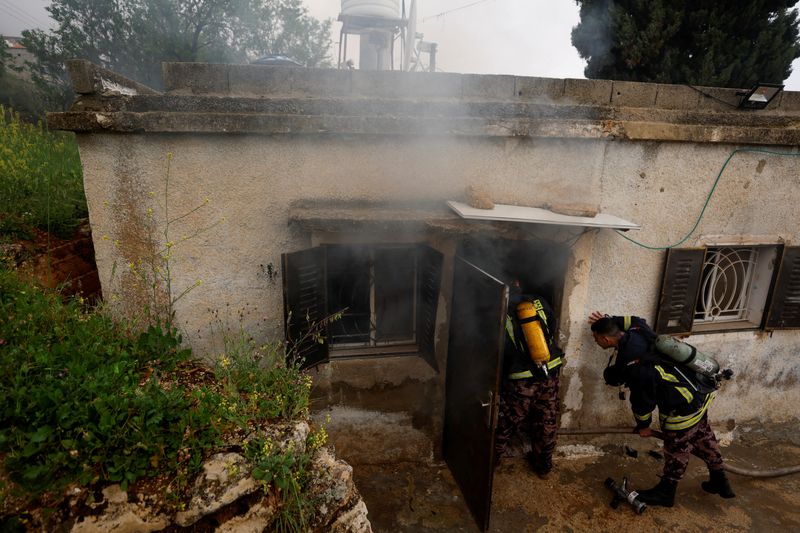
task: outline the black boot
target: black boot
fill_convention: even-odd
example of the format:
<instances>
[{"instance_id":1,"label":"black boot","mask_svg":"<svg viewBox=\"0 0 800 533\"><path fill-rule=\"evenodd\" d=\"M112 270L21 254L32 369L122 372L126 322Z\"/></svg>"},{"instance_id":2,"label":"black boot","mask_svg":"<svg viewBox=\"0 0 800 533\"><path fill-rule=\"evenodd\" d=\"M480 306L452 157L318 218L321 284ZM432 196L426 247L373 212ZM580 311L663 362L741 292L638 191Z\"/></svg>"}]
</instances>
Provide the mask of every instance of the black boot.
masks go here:
<instances>
[{"instance_id":1,"label":"black boot","mask_svg":"<svg viewBox=\"0 0 800 533\"><path fill-rule=\"evenodd\" d=\"M718 494L723 498L729 499L735 497L735 495L728 480L724 470L709 470L710 477L709 481L705 481L701 483L701 487L707 492L714 494Z\"/></svg>"},{"instance_id":2,"label":"black boot","mask_svg":"<svg viewBox=\"0 0 800 533\"><path fill-rule=\"evenodd\" d=\"M653 506L673 507L677 485L677 482L668 480L662 477L657 485L650 489L643 490L638 492L638 499L647 504Z\"/></svg>"},{"instance_id":3,"label":"black boot","mask_svg":"<svg viewBox=\"0 0 800 533\"><path fill-rule=\"evenodd\" d=\"M539 456L533 452L530 452L526 455L526 459L532 471L541 479L546 479L552 468L552 459L549 457L543 457Z\"/></svg>"}]
</instances>

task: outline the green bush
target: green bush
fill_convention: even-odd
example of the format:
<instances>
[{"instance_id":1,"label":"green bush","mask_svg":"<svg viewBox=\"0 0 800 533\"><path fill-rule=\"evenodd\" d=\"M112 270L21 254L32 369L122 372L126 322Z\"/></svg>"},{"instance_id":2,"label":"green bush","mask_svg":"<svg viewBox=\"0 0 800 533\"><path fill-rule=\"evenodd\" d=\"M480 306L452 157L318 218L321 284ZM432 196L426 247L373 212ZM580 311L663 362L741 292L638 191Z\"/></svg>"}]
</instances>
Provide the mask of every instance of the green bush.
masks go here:
<instances>
[{"instance_id":1,"label":"green bush","mask_svg":"<svg viewBox=\"0 0 800 533\"><path fill-rule=\"evenodd\" d=\"M79 300L63 303L59 297L20 281L16 274L0 266L0 457L4 457L3 471L17 485L31 494L61 490L68 485L119 482L124 488L143 477L164 473L179 482L170 489L179 492L182 483L199 470L204 459L222 446L222 437L242 428L252 429L277 418L289 418L306 413L311 381L295 367L283 365L278 345L268 345L252 352L239 348L223 355L216 375L190 361L191 352L180 347L180 337L173 328L155 325L135 335L100 312L88 312ZM193 379L198 373L206 379Z\"/></svg>"},{"instance_id":2,"label":"green bush","mask_svg":"<svg viewBox=\"0 0 800 533\"><path fill-rule=\"evenodd\" d=\"M81 164L74 135L49 131L41 124L33 125L20 120L19 115L0 105L0 235L26 235L30 228L38 228L61 237L70 237L81 220L87 216L87 207L83 187Z\"/></svg>"}]
</instances>

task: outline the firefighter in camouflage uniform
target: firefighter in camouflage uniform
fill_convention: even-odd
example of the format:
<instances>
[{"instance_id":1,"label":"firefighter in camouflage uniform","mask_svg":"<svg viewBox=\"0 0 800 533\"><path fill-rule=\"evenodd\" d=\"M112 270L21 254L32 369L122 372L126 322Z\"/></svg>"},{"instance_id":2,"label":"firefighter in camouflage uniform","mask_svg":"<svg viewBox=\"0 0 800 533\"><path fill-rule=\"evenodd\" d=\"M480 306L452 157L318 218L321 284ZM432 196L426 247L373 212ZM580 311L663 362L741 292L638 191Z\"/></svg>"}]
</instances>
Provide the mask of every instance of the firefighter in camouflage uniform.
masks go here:
<instances>
[{"instance_id":1,"label":"firefighter in camouflage uniform","mask_svg":"<svg viewBox=\"0 0 800 533\"><path fill-rule=\"evenodd\" d=\"M651 423L653 409L658 408L660 424L664 437L665 463L661 479L657 485L650 489L638 491L638 498L649 505L673 507L677 485L686 471L690 454L694 454L706 463L710 479L701 483L703 490L731 499L735 495L726 476L717 439L707 420L707 410L715 395L715 387L684 366L672 363L659 356L654 347L656 335L642 318L629 316L610 317L594 311L589 319L595 342L604 349L616 349L616 362L608 365L604 373L606 384L613 386L627 386L630 390L630 402L636 424L634 431L645 437L652 436Z\"/></svg>"},{"instance_id":2,"label":"firefighter in camouflage uniform","mask_svg":"<svg viewBox=\"0 0 800 533\"><path fill-rule=\"evenodd\" d=\"M504 377L500 399L499 418L495 444L495 452L498 459L502 456L509 442L517 430L525 431L530 439L532 450L525 456L533 471L540 477L545 478L552 468L552 455L555 447L560 405L558 396L559 388L559 371L563 363L563 352L556 346L551 332L555 330L555 318L549 303L538 295L523 294L517 281L510 286L509 308L507 313L503 371ZM550 351L550 359L542 365L535 364L529 353L516 309L521 301L530 301L536 310Z\"/></svg>"}]
</instances>

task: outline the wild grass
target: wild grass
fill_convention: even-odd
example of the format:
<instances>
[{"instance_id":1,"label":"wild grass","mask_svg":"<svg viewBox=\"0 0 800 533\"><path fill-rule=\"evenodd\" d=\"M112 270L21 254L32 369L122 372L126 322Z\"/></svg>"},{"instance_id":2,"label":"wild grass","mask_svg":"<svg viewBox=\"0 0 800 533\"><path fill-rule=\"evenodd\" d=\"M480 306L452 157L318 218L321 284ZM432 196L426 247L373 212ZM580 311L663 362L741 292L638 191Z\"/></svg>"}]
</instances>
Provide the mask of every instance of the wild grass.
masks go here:
<instances>
[{"instance_id":1,"label":"wild grass","mask_svg":"<svg viewBox=\"0 0 800 533\"><path fill-rule=\"evenodd\" d=\"M254 345L247 335L229 340L214 370L192 361L191 351L181 347L181 339L175 328L153 325L139 333L76 300L64 302L59 296L21 281L15 273L0 264L0 457L3 476L13 483L0 489L0 504L11 491L26 496L28 501L50 494L61 494L70 485L91 486L120 483L124 489L140 480L160 476L172 480L167 488L177 500L190 479L199 471L205 458L225 448L226 436L237 434L259 435L259 429L277 421L298 419L307 416L311 381L296 365L286 364L282 343ZM298 501L310 456L301 454L277 460L262 457L256 464L269 489ZM296 490L277 490L289 482L285 473L290 471ZM0 517L19 510L0 507ZM306 513L306 503L295 509Z\"/></svg>"},{"instance_id":2,"label":"wild grass","mask_svg":"<svg viewBox=\"0 0 800 533\"><path fill-rule=\"evenodd\" d=\"M31 227L50 232L60 237L69 237L87 214L87 207L83 189L82 170L74 134L48 131L42 123L32 124L22 121L17 113L10 109L0 105L0 236L24 237L29 236Z\"/></svg>"}]
</instances>

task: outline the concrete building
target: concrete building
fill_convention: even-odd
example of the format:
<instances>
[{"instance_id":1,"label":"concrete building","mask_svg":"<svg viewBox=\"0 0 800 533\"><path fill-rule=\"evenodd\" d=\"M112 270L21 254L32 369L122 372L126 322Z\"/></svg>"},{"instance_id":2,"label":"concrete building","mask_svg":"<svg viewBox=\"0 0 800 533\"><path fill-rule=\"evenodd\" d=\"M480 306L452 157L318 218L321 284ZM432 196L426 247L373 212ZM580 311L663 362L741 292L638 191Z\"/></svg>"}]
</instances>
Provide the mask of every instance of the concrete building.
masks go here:
<instances>
[{"instance_id":1,"label":"concrete building","mask_svg":"<svg viewBox=\"0 0 800 533\"><path fill-rule=\"evenodd\" d=\"M4 44L6 51L10 56L10 60L8 65L14 74L23 79L28 80L31 78L29 70L26 65L26 62L34 62L34 55L22 44L20 37L4 37Z\"/></svg>"},{"instance_id":2,"label":"concrete building","mask_svg":"<svg viewBox=\"0 0 800 533\"><path fill-rule=\"evenodd\" d=\"M734 371L711 411L712 422L725 431L752 421L781 422L797 419L800 370L800 229L800 93L782 92L763 110L743 110L736 90L623 82L476 75L322 70L296 68L172 63L164 65L165 93L158 93L81 61L69 67L78 99L71 111L48 115L50 127L77 132L99 272L106 299L123 315L173 299L176 319L192 347L213 357L221 345L209 334L219 322L253 331L261 341L287 331L311 359L320 405L339 406L342 422L341 447L398 459L407 454L437 455L459 444L487 462L473 476L491 480L488 436L496 410L505 282L513 275L551 299L560 316L559 338L568 358L562 376L562 428L630 425L630 411L600 377L609 357L593 343L586 319L592 310L643 316L661 331L680 335ZM469 186L496 205L492 210L471 209L463 204ZM163 274L167 253L171 286L154 291L148 280ZM322 323L323 345L308 333L307 321ZM329 325L322 319L342 309L344 315Z\"/></svg>"}]
</instances>

